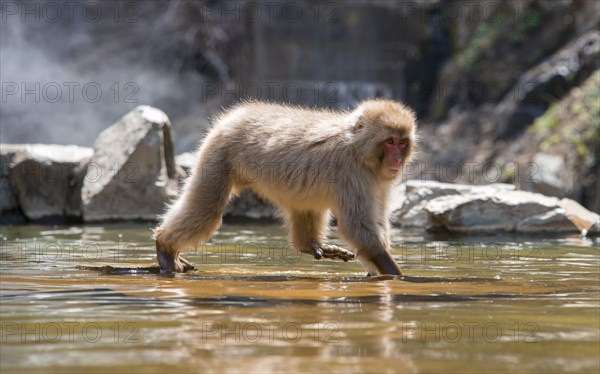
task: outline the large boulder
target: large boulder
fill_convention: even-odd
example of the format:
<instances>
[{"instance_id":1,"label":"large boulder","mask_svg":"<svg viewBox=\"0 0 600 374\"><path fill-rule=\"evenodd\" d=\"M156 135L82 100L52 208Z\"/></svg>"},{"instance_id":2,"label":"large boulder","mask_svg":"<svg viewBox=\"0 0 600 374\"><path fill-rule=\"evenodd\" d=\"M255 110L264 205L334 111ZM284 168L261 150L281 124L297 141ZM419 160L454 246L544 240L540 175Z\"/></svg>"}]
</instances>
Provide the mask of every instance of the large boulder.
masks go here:
<instances>
[{"instance_id":1,"label":"large boulder","mask_svg":"<svg viewBox=\"0 0 600 374\"><path fill-rule=\"evenodd\" d=\"M44 220L70 220L77 221L81 219L82 211L80 195L83 179L85 166L92 157L93 150L89 148L70 145L66 146L58 145L30 144L32 145L2 145L2 209L3 215L20 209L26 218L31 221ZM7 169L11 184L7 184L6 174Z\"/></svg>"},{"instance_id":2,"label":"large boulder","mask_svg":"<svg viewBox=\"0 0 600 374\"><path fill-rule=\"evenodd\" d=\"M94 156L88 166L81 194L83 202L83 218L85 222L112 220L154 220L164 211L165 203L177 193L177 176L170 122L166 114L158 109L148 106L138 106L100 134L94 145Z\"/></svg>"},{"instance_id":3,"label":"large boulder","mask_svg":"<svg viewBox=\"0 0 600 374\"><path fill-rule=\"evenodd\" d=\"M429 230L445 229L452 232L469 233L496 233L501 232L524 233L598 233L600 229L600 216L586 209L573 200L545 196L540 194L523 191L516 191L512 185L497 184L484 186L471 186L451 185L434 182L408 181L402 206L392 213L392 223L397 226L408 227L420 226Z\"/></svg>"}]
</instances>

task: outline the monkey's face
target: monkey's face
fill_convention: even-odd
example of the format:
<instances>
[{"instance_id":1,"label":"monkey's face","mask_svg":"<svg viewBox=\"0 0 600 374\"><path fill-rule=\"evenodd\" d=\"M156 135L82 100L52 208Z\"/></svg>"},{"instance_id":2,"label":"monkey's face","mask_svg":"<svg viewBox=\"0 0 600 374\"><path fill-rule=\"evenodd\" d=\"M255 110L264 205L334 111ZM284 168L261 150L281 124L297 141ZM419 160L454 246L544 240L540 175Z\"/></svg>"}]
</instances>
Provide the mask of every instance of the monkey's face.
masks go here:
<instances>
[{"instance_id":1,"label":"monkey's face","mask_svg":"<svg viewBox=\"0 0 600 374\"><path fill-rule=\"evenodd\" d=\"M390 174L394 175L399 173L403 166L407 155L407 148L411 140L407 137L402 137L393 135L386 139L382 145L384 154L382 162L384 167L387 168Z\"/></svg>"},{"instance_id":2,"label":"monkey's face","mask_svg":"<svg viewBox=\"0 0 600 374\"><path fill-rule=\"evenodd\" d=\"M407 124L400 128L397 126L393 128L380 124L372 123L359 128L358 132L355 136L355 140L363 156L363 160L368 167L376 174L386 179L393 179L400 176L406 163L409 162L413 154L416 141L416 136L413 123Z\"/></svg>"},{"instance_id":3,"label":"monkey's face","mask_svg":"<svg viewBox=\"0 0 600 374\"><path fill-rule=\"evenodd\" d=\"M351 117L354 122L353 135L354 144L359 148L359 154L363 155L365 164L375 173L386 179L394 179L400 175L404 166L412 157L417 139L415 124L416 120L414 112L403 105L389 100L369 100L361 104Z\"/></svg>"}]
</instances>

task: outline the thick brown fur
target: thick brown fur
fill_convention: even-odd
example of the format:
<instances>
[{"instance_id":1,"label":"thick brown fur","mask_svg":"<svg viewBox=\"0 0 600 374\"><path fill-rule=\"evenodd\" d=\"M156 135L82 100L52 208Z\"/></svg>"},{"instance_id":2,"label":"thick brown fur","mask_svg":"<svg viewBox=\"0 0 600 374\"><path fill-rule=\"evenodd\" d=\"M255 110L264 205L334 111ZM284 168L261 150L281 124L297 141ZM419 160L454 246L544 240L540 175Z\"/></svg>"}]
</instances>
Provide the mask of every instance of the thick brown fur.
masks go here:
<instances>
[{"instance_id":1,"label":"thick brown fur","mask_svg":"<svg viewBox=\"0 0 600 374\"><path fill-rule=\"evenodd\" d=\"M372 274L401 275L400 270L389 253L388 197L394 181L401 173L385 167L383 143L393 135L406 140L402 161L405 165L413 155L417 140L414 112L394 100L364 100L354 111L344 112L308 109L258 102L241 103L216 119L213 126L199 148L197 162L178 199L169 208L155 232L158 260L163 272L182 272L194 268L188 261L179 256L180 251L208 240L221 225L223 211L231 195L250 188L279 207L290 229L290 241L301 251L314 256L347 260L354 258L353 253L339 247L322 243L327 227L327 212L332 211L338 221L338 232L355 250L359 261Z\"/></svg>"}]
</instances>

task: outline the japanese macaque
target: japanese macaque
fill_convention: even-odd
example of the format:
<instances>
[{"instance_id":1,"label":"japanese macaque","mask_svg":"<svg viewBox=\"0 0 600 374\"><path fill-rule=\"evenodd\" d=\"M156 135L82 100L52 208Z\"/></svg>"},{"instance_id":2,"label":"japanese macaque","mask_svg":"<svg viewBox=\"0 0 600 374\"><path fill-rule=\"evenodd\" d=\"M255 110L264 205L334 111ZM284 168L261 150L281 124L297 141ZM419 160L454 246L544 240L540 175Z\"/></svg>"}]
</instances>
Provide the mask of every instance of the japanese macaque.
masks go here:
<instances>
[{"instance_id":1,"label":"japanese macaque","mask_svg":"<svg viewBox=\"0 0 600 374\"><path fill-rule=\"evenodd\" d=\"M312 255L316 259L326 258L347 261L357 258L370 275L401 275L401 270L389 252L388 200L393 183L401 174L403 167L413 155L417 140L415 114L404 105L390 100L364 100L355 110L346 112L315 110L258 102L243 103L222 114L216 121L199 148L197 162L178 199L169 208L155 232L157 258L162 272L183 272L194 269L193 265L179 254L183 250L208 240L221 225L223 211L231 196L248 187L277 206L289 227L291 244L301 252ZM327 228L328 210L337 218L338 232L342 239L350 244L356 254L339 246L323 243Z\"/></svg>"}]
</instances>

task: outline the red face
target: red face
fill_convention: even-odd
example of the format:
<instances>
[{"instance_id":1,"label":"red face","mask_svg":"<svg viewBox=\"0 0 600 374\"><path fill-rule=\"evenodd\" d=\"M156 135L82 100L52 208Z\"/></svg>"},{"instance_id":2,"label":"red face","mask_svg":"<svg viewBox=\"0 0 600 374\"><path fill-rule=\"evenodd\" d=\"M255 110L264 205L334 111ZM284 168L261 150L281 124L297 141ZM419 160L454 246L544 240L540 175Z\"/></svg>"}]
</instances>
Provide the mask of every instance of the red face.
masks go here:
<instances>
[{"instance_id":1,"label":"red face","mask_svg":"<svg viewBox=\"0 0 600 374\"><path fill-rule=\"evenodd\" d=\"M401 169L406 149L408 145L409 139L405 137L406 138L401 138L396 136L392 136L385 140L383 144L384 152L384 162L387 167L391 170L395 172Z\"/></svg>"}]
</instances>

